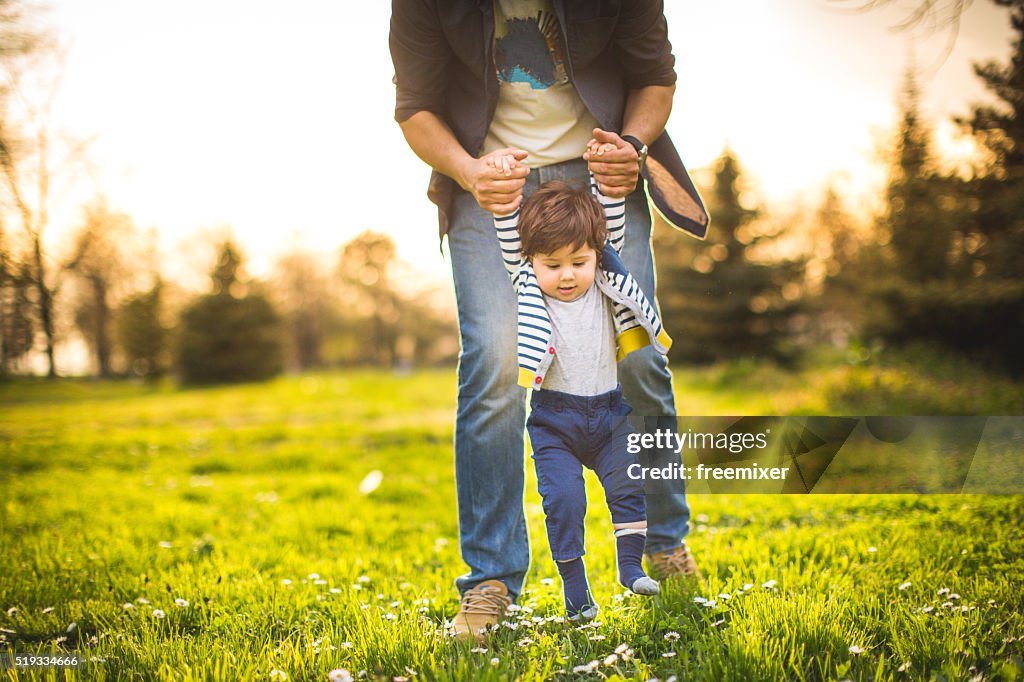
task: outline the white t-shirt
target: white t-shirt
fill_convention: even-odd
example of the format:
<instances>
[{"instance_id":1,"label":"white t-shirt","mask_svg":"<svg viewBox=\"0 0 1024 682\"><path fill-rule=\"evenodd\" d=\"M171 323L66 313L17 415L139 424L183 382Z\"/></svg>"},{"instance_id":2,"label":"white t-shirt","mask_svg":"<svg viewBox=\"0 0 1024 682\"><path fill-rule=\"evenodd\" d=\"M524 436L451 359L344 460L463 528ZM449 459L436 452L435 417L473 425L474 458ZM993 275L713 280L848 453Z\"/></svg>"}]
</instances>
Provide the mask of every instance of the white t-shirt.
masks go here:
<instances>
[{"instance_id":1,"label":"white t-shirt","mask_svg":"<svg viewBox=\"0 0 1024 682\"><path fill-rule=\"evenodd\" d=\"M563 49L562 31L550 0L496 0L494 5L495 23L494 55L499 85L499 99L484 145L484 153L506 147L518 147L530 153L524 164L533 168L581 157L597 123L580 99L567 74Z\"/></svg>"},{"instance_id":2,"label":"white t-shirt","mask_svg":"<svg viewBox=\"0 0 1024 682\"><path fill-rule=\"evenodd\" d=\"M617 385L616 341L611 303L594 282L587 292L575 300L566 302L544 295L545 301L552 327L552 346L557 350L544 380L543 388L581 396L599 395L615 389Z\"/></svg>"}]
</instances>

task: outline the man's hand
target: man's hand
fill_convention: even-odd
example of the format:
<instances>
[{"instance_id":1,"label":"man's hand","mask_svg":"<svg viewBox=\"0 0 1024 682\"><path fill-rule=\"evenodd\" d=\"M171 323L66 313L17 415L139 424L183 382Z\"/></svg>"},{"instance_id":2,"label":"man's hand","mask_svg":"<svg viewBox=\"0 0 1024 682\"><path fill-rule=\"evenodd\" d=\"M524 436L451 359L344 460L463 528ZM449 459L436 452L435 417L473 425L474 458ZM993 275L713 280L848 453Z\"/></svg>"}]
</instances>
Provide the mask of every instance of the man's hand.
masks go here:
<instances>
[{"instance_id":1,"label":"man's hand","mask_svg":"<svg viewBox=\"0 0 1024 682\"><path fill-rule=\"evenodd\" d=\"M494 151L478 159L470 159L461 167L459 183L464 189L472 194L482 209L495 214L510 214L517 208L522 200L523 188L529 169L520 163L529 155L525 150L507 148Z\"/></svg>"},{"instance_id":2,"label":"man's hand","mask_svg":"<svg viewBox=\"0 0 1024 682\"><path fill-rule=\"evenodd\" d=\"M610 198L623 198L635 190L639 177L639 158L635 148L615 133L596 128L593 131L593 138L588 144L588 151L583 154L602 194Z\"/></svg>"}]
</instances>

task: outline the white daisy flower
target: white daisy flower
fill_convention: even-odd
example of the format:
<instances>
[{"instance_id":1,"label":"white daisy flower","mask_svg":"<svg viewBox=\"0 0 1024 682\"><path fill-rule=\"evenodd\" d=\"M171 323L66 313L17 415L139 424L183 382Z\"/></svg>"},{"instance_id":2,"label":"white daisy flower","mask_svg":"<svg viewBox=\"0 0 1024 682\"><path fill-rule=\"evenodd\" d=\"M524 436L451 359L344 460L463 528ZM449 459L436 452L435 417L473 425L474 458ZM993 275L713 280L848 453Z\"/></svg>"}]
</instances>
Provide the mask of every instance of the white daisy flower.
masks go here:
<instances>
[{"instance_id":1,"label":"white daisy flower","mask_svg":"<svg viewBox=\"0 0 1024 682\"><path fill-rule=\"evenodd\" d=\"M379 470L372 470L363 478L358 487L360 494L367 495L373 492L380 486L383 479L383 473Z\"/></svg>"},{"instance_id":2,"label":"white daisy flower","mask_svg":"<svg viewBox=\"0 0 1024 682\"><path fill-rule=\"evenodd\" d=\"M277 682L285 682L288 680L288 676L286 672L282 670L278 669L272 669L269 674L269 678Z\"/></svg>"},{"instance_id":3,"label":"white daisy flower","mask_svg":"<svg viewBox=\"0 0 1024 682\"><path fill-rule=\"evenodd\" d=\"M293 585L292 584L292 580L286 578L281 580L281 584L287 586Z\"/></svg>"},{"instance_id":4,"label":"white daisy flower","mask_svg":"<svg viewBox=\"0 0 1024 682\"><path fill-rule=\"evenodd\" d=\"M127 602L123 604L123 609L126 610L131 610L135 608L134 604L130 602Z\"/></svg>"},{"instance_id":5,"label":"white daisy flower","mask_svg":"<svg viewBox=\"0 0 1024 682\"><path fill-rule=\"evenodd\" d=\"M603 665L608 666L613 666L617 663L619 658L617 654L614 653L607 656L603 661Z\"/></svg>"},{"instance_id":6,"label":"white daisy flower","mask_svg":"<svg viewBox=\"0 0 1024 682\"><path fill-rule=\"evenodd\" d=\"M666 641L673 642L680 640L680 633L673 631L665 633L664 638Z\"/></svg>"},{"instance_id":7,"label":"white daisy flower","mask_svg":"<svg viewBox=\"0 0 1024 682\"><path fill-rule=\"evenodd\" d=\"M851 654L856 656L864 653L865 649L857 645L853 645L849 647L849 651Z\"/></svg>"},{"instance_id":8,"label":"white daisy flower","mask_svg":"<svg viewBox=\"0 0 1024 682\"><path fill-rule=\"evenodd\" d=\"M943 595L948 594L951 590L947 587L946 587L939 589L937 592L938 595Z\"/></svg>"},{"instance_id":9,"label":"white daisy flower","mask_svg":"<svg viewBox=\"0 0 1024 682\"><path fill-rule=\"evenodd\" d=\"M770 589L775 587L777 585L777 581L774 579L770 579L762 584L762 588L766 589Z\"/></svg>"},{"instance_id":10,"label":"white daisy flower","mask_svg":"<svg viewBox=\"0 0 1024 682\"><path fill-rule=\"evenodd\" d=\"M676 656L676 652L672 651L670 652L665 652L660 655L664 658L671 658Z\"/></svg>"},{"instance_id":11,"label":"white daisy flower","mask_svg":"<svg viewBox=\"0 0 1024 682\"><path fill-rule=\"evenodd\" d=\"M328 678L329 682L353 682L354 679L348 670L341 668L332 669L328 674Z\"/></svg>"},{"instance_id":12,"label":"white daisy flower","mask_svg":"<svg viewBox=\"0 0 1024 682\"><path fill-rule=\"evenodd\" d=\"M173 547L173 546L172 542L168 541L161 541L159 542L159 546L160 548L169 549Z\"/></svg>"},{"instance_id":13,"label":"white daisy flower","mask_svg":"<svg viewBox=\"0 0 1024 682\"><path fill-rule=\"evenodd\" d=\"M55 610L55 607L50 606L52 607L47 607L42 610L42 613L45 614L49 613Z\"/></svg>"},{"instance_id":14,"label":"white daisy flower","mask_svg":"<svg viewBox=\"0 0 1024 682\"><path fill-rule=\"evenodd\" d=\"M492 666L496 666L500 664L499 658L495 657L494 657L490 659L490 665Z\"/></svg>"},{"instance_id":15,"label":"white daisy flower","mask_svg":"<svg viewBox=\"0 0 1024 682\"><path fill-rule=\"evenodd\" d=\"M867 548L867 552L870 553L875 553L877 552L877 548L873 546Z\"/></svg>"},{"instance_id":16,"label":"white daisy flower","mask_svg":"<svg viewBox=\"0 0 1024 682\"><path fill-rule=\"evenodd\" d=\"M489 650L485 647L478 647L471 649L471 653L487 653Z\"/></svg>"},{"instance_id":17,"label":"white daisy flower","mask_svg":"<svg viewBox=\"0 0 1024 682\"><path fill-rule=\"evenodd\" d=\"M908 581L903 583L897 588L901 591L904 591L909 588L912 584L912 583Z\"/></svg>"},{"instance_id":18,"label":"white daisy flower","mask_svg":"<svg viewBox=\"0 0 1024 682\"><path fill-rule=\"evenodd\" d=\"M147 605L150 603L147 599L141 597L136 600L136 604Z\"/></svg>"},{"instance_id":19,"label":"white daisy flower","mask_svg":"<svg viewBox=\"0 0 1024 682\"><path fill-rule=\"evenodd\" d=\"M178 598L176 599L175 600L175 604L180 607L187 607L190 605L189 604L188 600L182 598Z\"/></svg>"},{"instance_id":20,"label":"white daisy flower","mask_svg":"<svg viewBox=\"0 0 1024 682\"><path fill-rule=\"evenodd\" d=\"M899 671L897 672L905 672L911 667L911 663L909 662L905 662L899 666L897 670Z\"/></svg>"},{"instance_id":21,"label":"white daisy flower","mask_svg":"<svg viewBox=\"0 0 1024 682\"><path fill-rule=\"evenodd\" d=\"M160 619L164 618L166 614L163 610L159 609L154 609L151 615L155 618Z\"/></svg>"},{"instance_id":22,"label":"white daisy flower","mask_svg":"<svg viewBox=\"0 0 1024 682\"><path fill-rule=\"evenodd\" d=\"M366 575L361 575L356 579L358 583L366 584L367 583L371 582L371 579Z\"/></svg>"}]
</instances>

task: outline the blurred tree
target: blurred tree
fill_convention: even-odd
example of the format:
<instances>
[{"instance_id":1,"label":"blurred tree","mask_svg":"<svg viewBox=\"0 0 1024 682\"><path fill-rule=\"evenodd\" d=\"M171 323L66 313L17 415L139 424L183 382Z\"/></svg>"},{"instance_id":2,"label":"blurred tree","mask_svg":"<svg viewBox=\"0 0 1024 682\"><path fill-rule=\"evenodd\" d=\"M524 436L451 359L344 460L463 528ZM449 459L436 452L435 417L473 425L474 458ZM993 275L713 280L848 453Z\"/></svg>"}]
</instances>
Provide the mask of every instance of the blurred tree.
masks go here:
<instances>
[{"instance_id":1,"label":"blurred tree","mask_svg":"<svg viewBox=\"0 0 1024 682\"><path fill-rule=\"evenodd\" d=\"M117 330L119 342L130 368L131 372L148 380L153 380L163 375L167 368L168 329L163 320L164 312L164 283L158 279L149 291L129 296L119 307Z\"/></svg>"},{"instance_id":2,"label":"blurred tree","mask_svg":"<svg viewBox=\"0 0 1024 682\"><path fill-rule=\"evenodd\" d=\"M111 357L113 350L113 317L118 300L128 286L132 271L130 248L137 235L134 224L129 215L111 210L103 200L98 200L85 208L84 222L73 237L74 249L69 270L75 274L82 286L74 312L75 324L93 352L98 375L105 378L112 376Z\"/></svg>"},{"instance_id":3,"label":"blurred tree","mask_svg":"<svg viewBox=\"0 0 1024 682\"><path fill-rule=\"evenodd\" d=\"M31 299L32 278L29 264L17 260L0 243L0 374L13 372L16 362L25 356L33 347L35 330L32 321L33 303Z\"/></svg>"},{"instance_id":4,"label":"blurred tree","mask_svg":"<svg viewBox=\"0 0 1024 682\"><path fill-rule=\"evenodd\" d=\"M329 335L329 354L332 360L347 363L370 364L406 370L415 365L451 363L458 355L458 337L453 313L439 302L444 298L433 286L423 282L423 274L398 259L394 243L388 235L367 230L343 246L336 271L339 305Z\"/></svg>"},{"instance_id":5,"label":"blurred tree","mask_svg":"<svg viewBox=\"0 0 1024 682\"><path fill-rule=\"evenodd\" d=\"M875 268L869 271L864 291L872 305L865 319L864 333L897 342L925 341L945 345L987 363L997 362L1015 372L1024 372L1024 363L1019 350L1024 344L1024 283L1019 276L1024 266L1024 154L1019 150L1024 138L1019 117L1024 93L1023 56L1018 38L1013 64L1006 69L989 64L978 67L978 73L1003 102L1000 108L980 106L965 124L989 151L990 161L979 177L968 179L940 171L928 153L928 136L916 113L916 89L905 87L903 124L893 154L886 210L880 221L881 242ZM999 4L1016 7L1012 17L1017 33L1024 33L1024 2L1020 0L995 0Z\"/></svg>"},{"instance_id":6,"label":"blurred tree","mask_svg":"<svg viewBox=\"0 0 1024 682\"><path fill-rule=\"evenodd\" d=\"M814 321L813 328L818 340L841 346L847 345L851 336L861 327L862 291L864 280L861 246L864 235L831 183L827 186L815 215L810 237L814 243L807 265L807 285L812 297L808 302L808 311Z\"/></svg>"},{"instance_id":7,"label":"blurred tree","mask_svg":"<svg viewBox=\"0 0 1024 682\"><path fill-rule=\"evenodd\" d=\"M55 333L54 322L54 303L60 287L61 265L55 265L51 276L49 259L43 245L43 234L47 226L50 189L53 170L51 163L51 139L48 121L49 101L37 106L29 103L22 93L21 83L29 75L45 74L46 70L37 59L56 54L49 45L50 35L36 29L30 12L39 11L19 0L0 0L0 70L4 71L0 83L0 193L0 209L18 223L27 243L26 273L30 278L34 292L32 299L36 319L45 339L49 377L56 377L54 354ZM55 78L40 89L52 98ZM0 226L6 225L8 221L2 220Z\"/></svg>"},{"instance_id":8,"label":"blurred tree","mask_svg":"<svg viewBox=\"0 0 1024 682\"><path fill-rule=\"evenodd\" d=\"M294 251L281 257L276 263L274 295L285 319L290 341L291 364L301 371L323 364L323 349L326 332L336 314L334 296L329 278L315 254L299 251Z\"/></svg>"},{"instance_id":9,"label":"blurred tree","mask_svg":"<svg viewBox=\"0 0 1024 682\"><path fill-rule=\"evenodd\" d=\"M393 288L390 275L397 262L395 244L388 235L367 230L343 246L337 269L344 303L342 312L350 329L357 332L354 359L360 362L390 367L395 364L399 327L401 303L398 291Z\"/></svg>"},{"instance_id":10,"label":"blurred tree","mask_svg":"<svg viewBox=\"0 0 1024 682\"><path fill-rule=\"evenodd\" d=\"M281 372L283 360L283 351L281 318L265 296L241 280L242 256L230 239L220 246L218 258L211 274L212 293L200 297L185 309L181 318L181 334L178 357L182 379L187 383L206 383L265 380Z\"/></svg>"},{"instance_id":11,"label":"blurred tree","mask_svg":"<svg viewBox=\"0 0 1024 682\"><path fill-rule=\"evenodd\" d=\"M708 198L708 208L714 219L714 227L703 242L680 239L677 232L656 231L659 300L666 326L675 340L670 356L674 362L705 362L744 356L768 356L785 360L784 344L789 322L798 309L801 295L802 264L784 257L768 255L770 243L778 238L781 230L762 216L745 184L739 164L732 152L727 150L716 160L714 186Z\"/></svg>"},{"instance_id":12,"label":"blurred tree","mask_svg":"<svg viewBox=\"0 0 1024 682\"><path fill-rule=\"evenodd\" d=\"M975 65L975 72L996 100L995 104L977 105L971 117L960 120L990 154L990 164L976 186L978 202L976 221L981 241L977 252L987 276L998 278L1019 278L1024 270L1024 0L992 0L998 5L1011 8L1010 22L1017 35L1009 64L990 62Z\"/></svg>"},{"instance_id":13,"label":"blurred tree","mask_svg":"<svg viewBox=\"0 0 1024 682\"><path fill-rule=\"evenodd\" d=\"M951 228L946 219L947 214L939 204L946 178L939 171L931 149L931 131L922 119L919 108L920 95L912 69L906 71L901 106L901 124L896 140L886 193L886 208L882 220L896 269L902 279L917 283L945 277L948 267L947 257L952 239Z\"/></svg>"}]
</instances>

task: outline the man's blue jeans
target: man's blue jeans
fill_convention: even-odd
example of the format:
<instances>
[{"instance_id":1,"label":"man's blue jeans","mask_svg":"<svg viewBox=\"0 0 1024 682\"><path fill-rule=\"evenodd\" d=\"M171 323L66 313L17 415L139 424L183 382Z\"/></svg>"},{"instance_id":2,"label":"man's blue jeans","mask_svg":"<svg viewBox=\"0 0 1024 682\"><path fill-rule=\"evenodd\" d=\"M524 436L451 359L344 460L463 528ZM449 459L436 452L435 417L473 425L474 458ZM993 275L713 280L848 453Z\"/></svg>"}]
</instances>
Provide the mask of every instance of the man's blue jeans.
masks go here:
<instances>
[{"instance_id":1,"label":"man's blue jeans","mask_svg":"<svg viewBox=\"0 0 1024 682\"><path fill-rule=\"evenodd\" d=\"M491 214L480 208L470 193L459 191L453 203L448 235L461 336L455 440L455 467L461 552L471 571L455 580L460 593L488 579L502 580L514 596L520 594L529 565L530 553L523 506L525 466L524 429L526 416L525 390L517 385L516 325L516 298L502 260ZM650 347L632 353L619 364L619 381L635 416L675 416L673 390L666 359ZM650 301L655 302L655 275L651 244L651 219L644 192L640 189L627 197L624 262ZM679 546L689 530L689 508L684 494L658 491L647 484L648 525L647 552L660 552ZM525 192L528 196L542 183L554 180L586 182L587 164L580 159L535 169L527 177ZM680 457L666 450L639 454L643 466L662 466ZM672 334L673 320L663 320Z\"/></svg>"}]
</instances>

